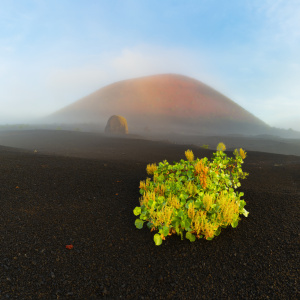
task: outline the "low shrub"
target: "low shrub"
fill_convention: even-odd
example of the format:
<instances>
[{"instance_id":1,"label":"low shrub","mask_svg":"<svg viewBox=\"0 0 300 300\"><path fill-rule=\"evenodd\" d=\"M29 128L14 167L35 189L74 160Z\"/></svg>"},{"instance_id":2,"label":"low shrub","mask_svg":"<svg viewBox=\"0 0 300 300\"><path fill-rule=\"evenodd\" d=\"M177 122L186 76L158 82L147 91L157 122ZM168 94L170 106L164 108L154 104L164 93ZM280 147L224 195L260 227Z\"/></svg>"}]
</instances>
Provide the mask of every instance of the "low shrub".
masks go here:
<instances>
[{"instance_id":1,"label":"low shrub","mask_svg":"<svg viewBox=\"0 0 300 300\"><path fill-rule=\"evenodd\" d=\"M163 240L169 235L176 234L180 235L182 240L185 232L185 237L192 242L199 238L203 237L208 240L212 240L216 236L220 234L221 228L225 228L230 224L234 229L238 224L241 214L247 217L248 213L244 207L246 202L240 198L245 194L234 190L241 186L239 179L245 179L248 173L242 171L241 165L242 165L247 153L242 149L233 151L234 157L229 157L223 152L226 148L223 143L219 143L217 150L214 154L211 162L205 157L201 159L194 159L194 154L190 149L185 152L186 159L172 165L165 160L157 165L153 164L147 165L147 173L154 176L152 181L150 178L140 182L140 205L133 210L134 214L139 217L135 222L135 226L139 229L143 228L143 224L147 221L147 226L151 231L158 230L154 237L154 241L156 245L161 245Z\"/></svg>"}]
</instances>

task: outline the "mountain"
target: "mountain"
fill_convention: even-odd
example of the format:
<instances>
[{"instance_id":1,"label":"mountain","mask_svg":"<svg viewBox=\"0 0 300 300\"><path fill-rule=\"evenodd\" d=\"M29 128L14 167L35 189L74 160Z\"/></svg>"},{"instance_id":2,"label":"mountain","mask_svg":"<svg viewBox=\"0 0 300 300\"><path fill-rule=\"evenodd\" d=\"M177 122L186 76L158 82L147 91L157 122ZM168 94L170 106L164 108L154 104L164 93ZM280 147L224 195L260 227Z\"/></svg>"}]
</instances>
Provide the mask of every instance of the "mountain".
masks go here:
<instances>
[{"instance_id":1,"label":"mountain","mask_svg":"<svg viewBox=\"0 0 300 300\"><path fill-rule=\"evenodd\" d=\"M210 134L225 134L230 133L239 134L262 134L268 131L269 126L240 106L214 89L195 79L180 75L170 74L162 74L121 81L108 85L52 114L48 119L54 122L73 123L98 123L104 126L111 115L120 115L126 118L130 132L140 132L144 131L157 132L168 132Z\"/></svg>"}]
</instances>

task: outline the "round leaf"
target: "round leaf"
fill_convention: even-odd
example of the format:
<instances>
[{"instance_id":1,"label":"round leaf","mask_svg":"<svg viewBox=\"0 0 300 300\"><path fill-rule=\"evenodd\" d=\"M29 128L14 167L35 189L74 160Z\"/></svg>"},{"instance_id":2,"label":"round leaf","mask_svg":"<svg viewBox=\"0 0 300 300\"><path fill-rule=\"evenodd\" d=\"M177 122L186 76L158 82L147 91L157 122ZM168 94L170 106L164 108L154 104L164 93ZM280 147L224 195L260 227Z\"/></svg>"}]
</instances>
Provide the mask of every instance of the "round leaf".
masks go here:
<instances>
[{"instance_id":1,"label":"round leaf","mask_svg":"<svg viewBox=\"0 0 300 300\"><path fill-rule=\"evenodd\" d=\"M135 209L133 211L134 215L136 215L137 216L141 214L141 208L139 207L135 207Z\"/></svg>"},{"instance_id":2,"label":"round leaf","mask_svg":"<svg viewBox=\"0 0 300 300\"><path fill-rule=\"evenodd\" d=\"M139 219L136 219L135 224L136 228L141 229L143 228L143 223L145 222Z\"/></svg>"},{"instance_id":3,"label":"round leaf","mask_svg":"<svg viewBox=\"0 0 300 300\"><path fill-rule=\"evenodd\" d=\"M157 247L158 246L162 244L162 239L160 234L155 234L154 237L154 241Z\"/></svg>"},{"instance_id":4,"label":"round leaf","mask_svg":"<svg viewBox=\"0 0 300 300\"><path fill-rule=\"evenodd\" d=\"M186 234L186 238L190 240L190 242L194 242L196 239L195 235L191 234L193 233L187 232Z\"/></svg>"}]
</instances>

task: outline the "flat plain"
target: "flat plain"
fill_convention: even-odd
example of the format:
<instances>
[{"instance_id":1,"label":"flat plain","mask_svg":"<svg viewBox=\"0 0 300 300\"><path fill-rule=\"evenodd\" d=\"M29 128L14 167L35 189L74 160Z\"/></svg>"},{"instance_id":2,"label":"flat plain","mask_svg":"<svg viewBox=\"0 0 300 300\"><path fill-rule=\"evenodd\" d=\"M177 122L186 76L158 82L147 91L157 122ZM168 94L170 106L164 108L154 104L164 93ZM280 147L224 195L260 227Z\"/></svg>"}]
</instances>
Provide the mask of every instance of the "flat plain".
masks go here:
<instances>
[{"instance_id":1,"label":"flat plain","mask_svg":"<svg viewBox=\"0 0 300 300\"><path fill-rule=\"evenodd\" d=\"M196 157L211 157L214 150L204 149L198 146L208 143L204 138L190 139L185 142L155 141L134 136L123 137L81 132L33 130L27 131L1 132L0 137L0 222L0 296L9 299L97 299L101 298L158 299L299 299L300 199L300 156L277 154L282 146L291 154L296 145L288 142L284 145L267 139L248 140L249 150L243 138L228 138L225 144L244 148L248 152L242 169L249 173L248 179L242 181L239 190L244 192L245 207L249 212L248 218L243 217L237 228L227 228L211 241L200 239L192 243L175 235L169 236L160 247L155 246L153 239L154 233L145 228L138 231L134 225L133 209L139 205L139 181L147 178L146 164L167 160L171 163L184 158L184 150L192 149ZM73 249L67 249L66 245L73 245ZM230 149L226 154L233 155Z\"/></svg>"}]
</instances>

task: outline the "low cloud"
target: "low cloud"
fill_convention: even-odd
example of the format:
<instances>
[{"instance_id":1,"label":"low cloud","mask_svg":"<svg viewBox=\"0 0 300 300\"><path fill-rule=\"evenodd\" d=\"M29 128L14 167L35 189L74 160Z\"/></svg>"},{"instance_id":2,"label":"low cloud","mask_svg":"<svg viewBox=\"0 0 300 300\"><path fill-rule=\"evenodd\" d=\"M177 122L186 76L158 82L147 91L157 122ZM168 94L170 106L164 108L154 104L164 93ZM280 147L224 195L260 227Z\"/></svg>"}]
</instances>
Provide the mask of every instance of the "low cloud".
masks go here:
<instances>
[{"instance_id":1,"label":"low cloud","mask_svg":"<svg viewBox=\"0 0 300 300\"><path fill-rule=\"evenodd\" d=\"M126 48L118 53L108 54L104 54L94 58L87 63L76 67L66 68L51 68L47 76L45 84L53 97L64 98L65 103L71 103L78 99L87 95L104 86L117 81L138 77L162 73L176 73L185 75L196 78L206 83L213 85L218 81L209 70L208 64L203 58L203 56L184 49L169 49L160 47L142 46L137 47ZM57 101L57 105L62 105L62 101Z\"/></svg>"},{"instance_id":2,"label":"low cloud","mask_svg":"<svg viewBox=\"0 0 300 300\"><path fill-rule=\"evenodd\" d=\"M153 47L142 46L134 48L126 48L117 56L112 61L112 66L116 73L128 78L133 77L144 76L159 73L178 73L189 74L193 76L202 74L203 79L209 76L209 72L208 67L201 53L196 54L185 49L171 49L160 47Z\"/></svg>"},{"instance_id":3,"label":"low cloud","mask_svg":"<svg viewBox=\"0 0 300 300\"><path fill-rule=\"evenodd\" d=\"M161 73L176 73L193 77L213 86L221 85L221 81L214 77L208 59L203 53L195 52L182 48L177 49L147 45L132 47L127 47L119 51L103 53L89 57L85 57L60 53L60 56L49 55L47 59L39 57L35 60L24 62L12 61L8 64L1 64L0 71L1 82L0 84L0 98L8 101L3 100L2 111L8 113L14 112L16 116L47 115L85 96L106 85L122 80Z\"/></svg>"}]
</instances>

